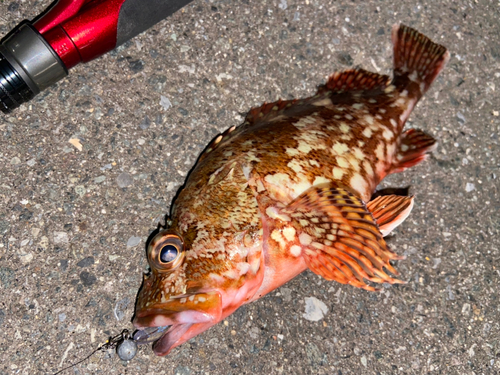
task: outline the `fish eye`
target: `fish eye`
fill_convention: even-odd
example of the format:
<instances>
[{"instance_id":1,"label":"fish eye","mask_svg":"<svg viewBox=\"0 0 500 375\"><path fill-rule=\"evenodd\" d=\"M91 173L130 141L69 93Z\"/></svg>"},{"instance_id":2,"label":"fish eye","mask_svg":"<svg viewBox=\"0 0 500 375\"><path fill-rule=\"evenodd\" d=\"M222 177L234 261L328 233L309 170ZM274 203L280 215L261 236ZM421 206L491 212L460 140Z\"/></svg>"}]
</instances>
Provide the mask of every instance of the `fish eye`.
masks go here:
<instances>
[{"instance_id":1,"label":"fish eye","mask_svg":"<svg viewBox=\"0 0 500 375\"><path fill-rule=\"evenodd\" d=\"M159 272L163 272L170 271L178 267L182 262L184 258L184 243L181 236L168 230L164 230L159 233L153 238L148 246L148 260L152 270Z\"/></svg>"},{"instance_id":2,"label":"fish eye","mask_svg":"<svg viewBox=\"0 0 500 375\"><path fill-rule=\"evenodd\" d=\"M159 254L160 261L164 263L169 263L175 260L179 253L178 249L173 245L169 244L162 248Z\"/></svg>"}]
</instances>

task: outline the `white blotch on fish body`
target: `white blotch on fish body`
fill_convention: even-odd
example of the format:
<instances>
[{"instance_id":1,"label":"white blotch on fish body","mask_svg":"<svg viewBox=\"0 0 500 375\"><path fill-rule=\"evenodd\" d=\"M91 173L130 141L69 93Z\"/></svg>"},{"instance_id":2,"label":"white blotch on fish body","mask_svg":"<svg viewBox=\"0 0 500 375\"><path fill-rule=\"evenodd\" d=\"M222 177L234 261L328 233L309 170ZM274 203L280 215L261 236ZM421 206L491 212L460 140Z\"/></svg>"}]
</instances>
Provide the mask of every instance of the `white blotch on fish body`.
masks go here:
<instances>
[{"instance_id":1,"label":"white blotch on fish body","mask_svg":"<svg viewBox=\"0 0 500 375\"><path fill-rule=\"evenodd\" d=\"M302 249L301 247L297 245L292 245L290 249L290 253L295 257L297 257L301 255Z\"/></svg>"},{"instance_id":2,"label":"white blotch on fish body","mask_svg":"<svg viewBox=\"0 0 500 375\"><path fill-rule=\"evenodd\" d=\"M344 170L340 168L336 167L333 167L332 172L333 178L337 180L343 179L342 178L344 174Z\"/></svg>"}]
</instances>

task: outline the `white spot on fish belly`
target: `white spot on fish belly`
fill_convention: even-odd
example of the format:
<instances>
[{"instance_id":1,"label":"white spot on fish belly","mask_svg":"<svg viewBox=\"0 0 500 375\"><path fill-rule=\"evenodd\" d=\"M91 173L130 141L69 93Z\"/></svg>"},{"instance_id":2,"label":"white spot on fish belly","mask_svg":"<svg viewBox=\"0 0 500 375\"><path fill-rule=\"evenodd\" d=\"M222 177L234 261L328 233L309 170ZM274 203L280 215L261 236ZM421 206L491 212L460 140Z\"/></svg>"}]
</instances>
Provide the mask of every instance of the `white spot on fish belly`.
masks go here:
<instances>
[{"instance_id":1,"label":"white spot on fish belly","mask_svg":"<svg viewBox=\"0 0 500 375\"><path fill-rule=\"evenodd\" d=\"M332 171L333 177L334 179L339 180L342 178L344 174L344 170L340 168L336 167L334 167Z\"/></svg>"},{"instance_id":2,"label":"white spot on fish belly","mask_svg":"<svg viewBox=\"0 0 500 375\"><path fill-rule=\"evenodd\" d=\"M373 177L373 170L371 165L369 161L365 159L363 162L363 167L368 177Z\"/></svg>"},{"instance_id":3,"label":"white spot on fish belly","mask_svg":"<svg viewBox=\"0 0 500 375\"><path fill-rule=\"evenodd\" d=\"M355 190L361 194L363 196L364 196L368 189L368 185L365 179L359 174L354 174L350 181L350 186Z\"/></svg>"},{"instance_id":4,"label":"white spot on fish belly","mask_svg":"<svg viewBox=\"0 0 500 375\"><path fill-rule=\"evenodd\" d=\"M300 151L296 150L298 149L292 148L287 148L285 152L289 155L293 157L294 156L296 156L300 154Z\"/></svg>"},{"instance_id":5,"label":"white spot on fish belly","mask_svg":"<svg viewBox=\"0 0 500 375\"><path fill-rule=\"evenodd\" d=\"M387 145L387 160L391 160L392 157L395 153L396 147L395 143L391 143Z\"/></svg>"},{"instance_id":6,"label":"white spot on fish belly","mask_svg":"<svg viewBox=\"0 0 500 375\"><path fill-rule=\"evenodd\" d=\"M319 167L320 165L316 160L312 159L308 160L308 161L311 166Z\"/></svg>"},{"instance_id":7,"label":"white spot on fish belly","mask_svg":"<svg viewBox=\"0 0 500 375\"><path fill-rule=\"evenodd\" d=\"M316 122L316 120L314 117L308 116L303 118L302 118L297 122L293 124L296 127L300 129L305 127L308 125Z\"/></svg>"},{"instance_id":8,"label":"white spot on fish belly","mask_svg":"<svg viewBox=\"0 0 500 375\"><path fill-rule=\"evenodd\" d=\"M294 240L296 233L295 229L292 227L287 227L283 229L283 235L287 241L291 241Z\"/></svg>"},{"instance_id":9,"label":"white spot on fish belly","mask_svg":"<svg viewBox=\"0 0 500 375\"><path fill-rule=\"evenodd\" d=\"M286 165L290 168L296 173L303 172L303 169L300 163L297 159L293 159Z\"/></svg>"},{"instance_id":10,"label":"white spot on fish belly","mask_svg":"<svg viewBox=\"0 0 500 375\"><path fill-rule=\"evenodd\" d=\"M285 185L289 183L290 183L290 179L288 175L289 174L281 173L277 173L273 175L269 174L265 176L265 181L271 184L279 186Z\"/></svg>"},{"instance_id":11,"label":"white spot on fish belly","mask_svg":"<svg viewBox=\"0 0 500 375\"><path fill-rule=\"evenodd\" d=\"M400 97L400 98L397 99L395 103L397 105L401 107L405 106L406 105L406 101L405 99Z\"/></svg>"},{"instance_id":12,"label":"white spot on fish belly","mask_svg":"<svg viewBox=\"0 0 500 375\"><path fill-rule=\"evenodd\" d=\"M354 155L357 159L362 160L365 158L365 155L362 150L356 147L352 149L354 150L353 151Z\"/></svg>"},{"instance_id":13,"label":"white spot on fish belly","mask_svg":"<svg viewBox=\"0 0 500 375\"><path fill-rule=\"evenodd\" d=\"M350 164L355 171L359 171L360 170L360 166L359 161L355 156L351 154L347 158Z\"/></svg>"},{"instance_id":14,"label":"white spot on fish belly","mask_svg":"<svg viewBox=\"0 0 500 375\"><path fill-rule=\"evenodd\" d=\"M374 119L373 117L369 115L365 115L364 118L365 121L370 125L372 125L374 123Z\"/></svg>"},{"instance_id":15,"label":"white spot on fish belly","mask_svg":"<svg viewBox=\"0 0 500 375\"><path fill-rule=\"evenodd\" d=\"M346 134L350 132L350 128L346 123L342 122L340 124L340 129L343 133L347 133Z\"/></svg>"},{"instance_id":16,"label":"white spot on fish belly","mask_svg":"<svg viewBox=\"0 0 500 375\"><path fill-rule=\"evenodd\" d=\"M389 118L391 119L389 120L392 126L395 128L397 127L397 123L393 118Z\"/></svg>"},{"instance_id":17,"label":"white spot on fish belly","mask_svg":"<svg viewBox=\"0 0 500 375\"><path fill-rule=\"evenodd\" d=\"M365 128L362 133L363 136L367 138L370 138L372 134L372 130L369 128Z\"/></svg>"},{"instance_id":18,"label":"white spot on fish belly","mask_svg":"<svg viewBox=\"0 0 500 375\"><path fill-rule=\"evenodd\" d=\"M384 138L384 139L388 140L392 139L394 133L389 129L387 128L385 128L382 134L382 135Z\"/></svg>"},{"instance_id":19,"label":"white spot on fish belly","mask_svg":"<svg viewBox=\"0 0 500 375\"><path fill-rule=\"evenodd\" d=\"M376 149L375 150L375 156L381 161L383 161L385 159L384 148L384 144L383 142L379 142Z\"/></svg>"},{"instance_id":20,"label":"white spot on fish belly","mask_svg":"<svg viewBox=\"0 0 500 375\"><path fill-rule=\"evenodd\" d=\"M326 178L322 176L317 176L313 182L313 186L319 185L319 184L331 182L331 180Z\"/></svg>"},{"instance_id":21,"label":"white spot on fish belly","mask_svg":"<svg viewBox=\"0 0 500 375\"><path fill-rule=\"evenodd\" d=\"M346 144L338 142L336 142L332 147L332 153L335 155L341 155L345 153L349 150L349 148Z\"/></svg>"},{"instance_id":22,"label":"white spot on fish belly","mask_svg":"<svg viewBox=\"0 0 500 375\"><path fill-rule=\"evenodd\" d=\"M313 148L310 144L301 140L300 142L299 140L299 146L298 144L297 150L302 153L308 154Z\"/></svg>"},{"instance_id":23,"label":"white spot on fish belly","mask_svg":"<svg viewBox=\"0 0 500 375\"><path fill-rule=\"evenodd\" d=\"M349 167L349 164L346 158L342 156L337 156L336 159L338 166L345 169Z\"/></svg>"},{"instance_id":24,"label":"white spot on fish belly","mask_svg":"<svg viewBox=\"0 0 500 375\"><path fill-rule=\"evenodd\" d=\"M418 76L417 71L413 71L408 77L408 79L414 82L418 82Z\"/></svg>"},{"instance_id":25,"label":"white spot on fish belly","mask_svg":"<svg viewBox=\"0 0 500 375\"><path fill-rule=\"evenodd\" d=\"M355 103L351 105L353 106L352 107L357 110L358 110L362 108L363 108L364 104L362 103Z\"/></svg>"},{"instance_id":26,"label":"white spot on fish belly","mask_svg":"<svg viewBox=\"0 0 500 375\"><path fill-rule=\"evenodd\" d=\"M294 193L293 198L297 197L312 186L305 176L301 174L300 176L299 174L299 178L301 178L300 182L299 182L295 184L290 184L290 187Z\"/></svg>"},{"instance_id":27,"label":"white spot on fish belly","mask_svg":"<svg viewBox=\"0 0 500 375\"><path fill-rule=\"evenodd\" d=\"M295 257L297 257L301 255L302 248L301 247L297 245L293 245L290 249L290 253Z\"/></svg>"},{"instance_id":28,"label":"white spot on fish belly","mask_svg":"<svg viewBox=\"0 0 500 375\"><path fill-rule=\"evenodd\" d=\"M299 242L303 245L309 245L312 241L312 237L305 233L301 233L299 236Z\"/></svg>"},{"instance_id":29,"label":"white spot on fish belly","mask_svg":"<svg viewBox=\"0 0 500 375\"><path fill-rule=\"evenodd\" d=\"M271 239L272 239L279 243L280 249L284 249L286 246L286 242L278 229L275 229L271 234Z\"/></svg>"}]
</instances>

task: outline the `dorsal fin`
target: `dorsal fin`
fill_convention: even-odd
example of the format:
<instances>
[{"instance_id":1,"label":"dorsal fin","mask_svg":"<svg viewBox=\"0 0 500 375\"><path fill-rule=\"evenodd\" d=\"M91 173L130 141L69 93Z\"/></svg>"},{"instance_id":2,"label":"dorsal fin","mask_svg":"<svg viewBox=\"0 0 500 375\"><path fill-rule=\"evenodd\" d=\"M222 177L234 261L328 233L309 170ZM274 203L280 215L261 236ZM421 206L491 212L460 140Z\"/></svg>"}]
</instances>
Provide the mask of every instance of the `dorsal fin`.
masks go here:
<instances>
[{"instance_id":1,"label":"dorsal fin","mask_svg":"<svg viewBox=\"0 0 500 375\"><path fill-rule=\"evenodd\" d=\"M271 121L279 116L283 114L283 110L287 108L292 106L298 100L285 100L279 99L278 101L270 103L265 103L259 107L252 108L246 116L245 121L250 127L260 121Z\"/></svg>"},{"instance_id":2,"label":"dorsal fin","mask_svg":"<svg viewBox=\"0 0 500 375\"><path fill-rule=\"evenodd\" d=\"M203 160L210 152L217 148L219 144L226 140L231 136L233 136L232 132L236 130L235 134L249 127L255 126L257 123L264 122L271 122L283 114L284 110L290 107L297 102L297 99L284 101L280 99L278 101L270 103L265 103L259 107L252 108L248 113L243 124L237 126L233 126L213 139L200 156L198 160L199 161Z\"/></svg>"},{"instance_id":3,"label":"dorsal fin","mask_svg":"<svg viewBox=\"0 0 500 375\"><path fill-rule=\"evenodd\" d=\"M390 84L390 77L370 72L360 68L361 69L353 69L340 72L335 72L329 79L326 84L319 87L318 90L318 94L322 94L326 91L330 91L334 93L341 93L349 91L360 91L383 90Z\"/></svg>"}]
</instances>

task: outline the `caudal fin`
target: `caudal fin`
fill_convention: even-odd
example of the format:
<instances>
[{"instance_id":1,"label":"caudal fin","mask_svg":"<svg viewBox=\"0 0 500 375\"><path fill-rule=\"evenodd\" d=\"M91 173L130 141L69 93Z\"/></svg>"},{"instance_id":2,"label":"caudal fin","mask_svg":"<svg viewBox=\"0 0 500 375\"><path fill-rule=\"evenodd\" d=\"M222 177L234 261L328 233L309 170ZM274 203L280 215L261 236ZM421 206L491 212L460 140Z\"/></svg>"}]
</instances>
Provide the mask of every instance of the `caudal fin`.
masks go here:
<instances>
[{"instance_id":1,"label":"caudal fin","mask_svg":"<svg viewBox=\"0 0 500 375\"><path fill-rule=\"evenodd\" d=\"M433 42L427 37L415 30L405 25L394 25L392 32L392 37L394 49L394 77L393 84L401 90L406 89L419 98L427 91L434 80L444 67L449 59L450 55L445 47Z\"/></svg>"}]
</instances>

